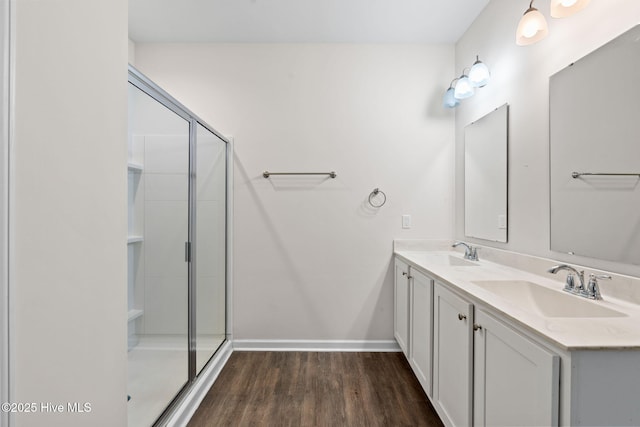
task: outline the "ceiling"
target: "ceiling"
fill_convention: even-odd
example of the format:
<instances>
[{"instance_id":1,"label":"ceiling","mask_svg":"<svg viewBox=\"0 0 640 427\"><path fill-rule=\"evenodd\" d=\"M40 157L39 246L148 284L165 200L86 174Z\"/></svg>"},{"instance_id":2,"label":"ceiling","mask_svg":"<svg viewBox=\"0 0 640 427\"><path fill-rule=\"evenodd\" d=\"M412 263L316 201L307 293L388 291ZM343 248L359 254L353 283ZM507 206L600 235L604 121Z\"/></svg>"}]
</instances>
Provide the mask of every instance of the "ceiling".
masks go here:
<instances>
[{"instance_id":1,"label":"ceiling","mask_svg":"<svg viewBox=\"0 0 640 427\"><path fill-rule=\"evenodd\" d=\"M135 42L176 42L265 43L455 43L462 35L490 0L129 0L129 38Z\"/></svg>"}]
</instances>

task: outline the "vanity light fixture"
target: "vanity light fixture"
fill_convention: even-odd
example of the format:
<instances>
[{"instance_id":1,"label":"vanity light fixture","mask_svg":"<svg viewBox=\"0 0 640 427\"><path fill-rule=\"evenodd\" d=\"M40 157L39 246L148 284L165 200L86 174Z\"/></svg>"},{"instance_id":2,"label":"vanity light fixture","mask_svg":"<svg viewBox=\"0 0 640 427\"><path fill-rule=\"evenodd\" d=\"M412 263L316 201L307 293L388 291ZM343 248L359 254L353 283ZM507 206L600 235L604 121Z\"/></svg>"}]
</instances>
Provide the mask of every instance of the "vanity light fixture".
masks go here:
<instances>
[{"instance_id":1,"label":"vanity light fixture","mask_svg":"<svg viewBox=\"0 0 640 427\"><path fill-rule=\"evenodd\" d=\"M545 38L548 34L548 26L544 15L532 5L534 0L531 0L529 7L525 12L519 23L516 33L516 43L521 46L533 44ZM550 15L554 18L564 18L570 16L587 7L591 0L550 0Z\"/></svg>"},{"instance_id":2,"label":"vanity light fixture","mask_svg":"<svg viewBox=\"0 0 640 427\"><path fill-rule=\"evenodd\" d=\"M486 64L479 60L479 56L476 56L476 60L472 66L469 72L468 76L469 80L474 87L479 88L484 87L490 80L490 73L488 68Z\"/></svg>"},{"instance_id":3,"label":"vanity light fixture","mask_svg":"<svg viewBox=\"0 0 640 427\"><path fill-rule=\"evenodd\" d=\"M455 78L450 84L449 88L446 91L443 97L443 106L446 108L454 108L458 106L460 102L460 100L456 99L454 95L455 90L454 88L454 84L458 79L459 78Z\"/></svg>"},{"instance_id":4,"label":"vanity light fixture","mask_svg":"<svg viewBox=\"0 0 640 427\"><path fill-rule=\"evenodd\" d=\"M589 4L590 0L551 0L551 4L550 11L551 16L555 18L562 18L570 16L583 9Z\"/></svg>"},{"instance_id":5,"label":"vanity light fixture","mask_svg":"<svg viewBox=\"0 0 640 427\"><path fill-rule=\"evenodd\" d=\"M462 100L470 97L474 95L475 89L464 70L463 71L462 75L459 77L454 90L454 97L459 100Z\"/></svg>"},{"instance_id":6,"label":"vanity light fixture","mask_svg":"<svg viewBox=\"0 0 640 427\"><path fill-rule=\"evenodd\" d=\"M529 7L525 12L518 25L516 33L516 43L519 45L529 45L540 41L548 35L548 26L544 15L537 9L533 7L533 0L531 0Z\"/></svg>"},{"instance_id":7,"label":"vanity light fixture","mask_svg":"<svg viewBox=\"0 0 640 427\"><path fill-rule=\"evenodd\" d=\"M443 106L446 108L454 108L458 106L461 100L469 98L475 94L475 89L483 87L491 80L489 69L485 63L479 60L479 56L477 54L476 59L471 68L464 68L460 77L454 78L445 92L443 96ZM468 74L466 73L468 69Z\"/></svg>"}]
</instances>

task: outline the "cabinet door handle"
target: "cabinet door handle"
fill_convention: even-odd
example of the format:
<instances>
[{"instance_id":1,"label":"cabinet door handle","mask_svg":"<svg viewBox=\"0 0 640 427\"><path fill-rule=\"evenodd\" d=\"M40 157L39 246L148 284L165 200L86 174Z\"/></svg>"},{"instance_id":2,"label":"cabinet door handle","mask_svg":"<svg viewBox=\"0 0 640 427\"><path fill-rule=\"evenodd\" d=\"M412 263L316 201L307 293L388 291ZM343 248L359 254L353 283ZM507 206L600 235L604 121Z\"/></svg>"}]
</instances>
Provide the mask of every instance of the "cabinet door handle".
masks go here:
<instances>
[{"instance_id":1,"label":"cabinet door handle","mask_svg":"<svg viewBox=\"0 0 640 427\"><path fill-rule=\"evenodd\" d=\"M467 316L463 314L459 313L458 315L458 319L461 320L463 320L467 319Z\"/></svg>"},{"instance_id":2,"label":"cabinet door handle","mask_svg":"<svg viewBox=\"0 0 640 427\"><path fill-rule=\"evenodd\" d=\"M407 272L402 272L403 277L404 276L407 276Z\"/></svg>"},{"instance_id":3,"label":"cabinet door handle","mask_svg":"<svg viewBox=\"0 0 640 427\"><path fill-rule=\"evenodd\" d=\"M409 275L408 274L407 279L411 279L414 277Z\"/></svg>"},{"instance_id":4,"label":"cabinet door handle","mask_svg":"<svg viewBox=\"0 0 640 427\"><path fill-rule=\"evenodd\" d=\"M474 331L477 331L482 329L482 326L478 324L474 324L473 327Z\"/></svg>"}]
</instances>

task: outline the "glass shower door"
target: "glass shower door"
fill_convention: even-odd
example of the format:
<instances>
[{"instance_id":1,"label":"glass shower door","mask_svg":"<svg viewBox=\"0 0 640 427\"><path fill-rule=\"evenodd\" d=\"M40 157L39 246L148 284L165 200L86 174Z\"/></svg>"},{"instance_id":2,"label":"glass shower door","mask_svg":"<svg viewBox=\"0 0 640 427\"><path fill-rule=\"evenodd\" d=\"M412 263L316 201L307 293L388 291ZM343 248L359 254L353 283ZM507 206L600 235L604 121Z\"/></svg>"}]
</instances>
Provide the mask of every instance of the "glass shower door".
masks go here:
<instances>
[{"instance_id":1,"label":"glass shower door","mask_svg":"<svg viewBox=\"0 0 640 427\"><path fill-rule=\"evenodd\" d=\"M195 177L196 185L195 272L195 324L196 374L200 373L202 369L225 339L226 323L225 313L226 263L226 143L198 122L196 136L196 168Z\"/></svg>"},{"instance_id":2,"label":"glass shower door","mask_svg":"<svg viewBox=\"0 0 640 427\"><path fill-rule=\"evenodd\" d=\"M188 363L189 350L188 327L188 264L185 260L185 244L189 239L189 146L190 122L136 87L129 84L129 264L128 293L129 297L128 410L130 426L146 426L154 423L189 380Z\"/></svg>"}]
</instances>

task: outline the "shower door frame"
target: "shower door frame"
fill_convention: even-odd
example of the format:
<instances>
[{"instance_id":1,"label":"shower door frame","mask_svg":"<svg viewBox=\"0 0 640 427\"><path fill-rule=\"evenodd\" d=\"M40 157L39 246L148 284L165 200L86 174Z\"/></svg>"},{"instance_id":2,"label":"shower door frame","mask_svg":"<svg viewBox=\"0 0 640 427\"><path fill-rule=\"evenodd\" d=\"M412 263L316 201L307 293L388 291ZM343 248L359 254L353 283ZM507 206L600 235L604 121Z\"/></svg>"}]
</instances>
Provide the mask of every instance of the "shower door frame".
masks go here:
<instances>
[{"instance_id":1,"label":"shower door frame","mask_svg":"<svg viewBox=\"0 0 640 427\"><path fill-rule=\"evenodd\" d=\"M225 143L225 299L225 338L210 358L201 373L203 375L220 350L231 340L231 316L230 311L231 305L231 266L232 194L232 165L233 141L214 129L139 71L133 66L129 64L128 75L128 82L189 123L189 144L188 239L185 257L188 262L188 362L188 381L169 404L154 425L162 425L176 414L172 413L179 407L199 376L196 367L197 332L196 327L196 260L197 246L196 229L197 225L196 210L196 196L197 126L199 125L213 134Z\"/></svg>"}]
</instances>

